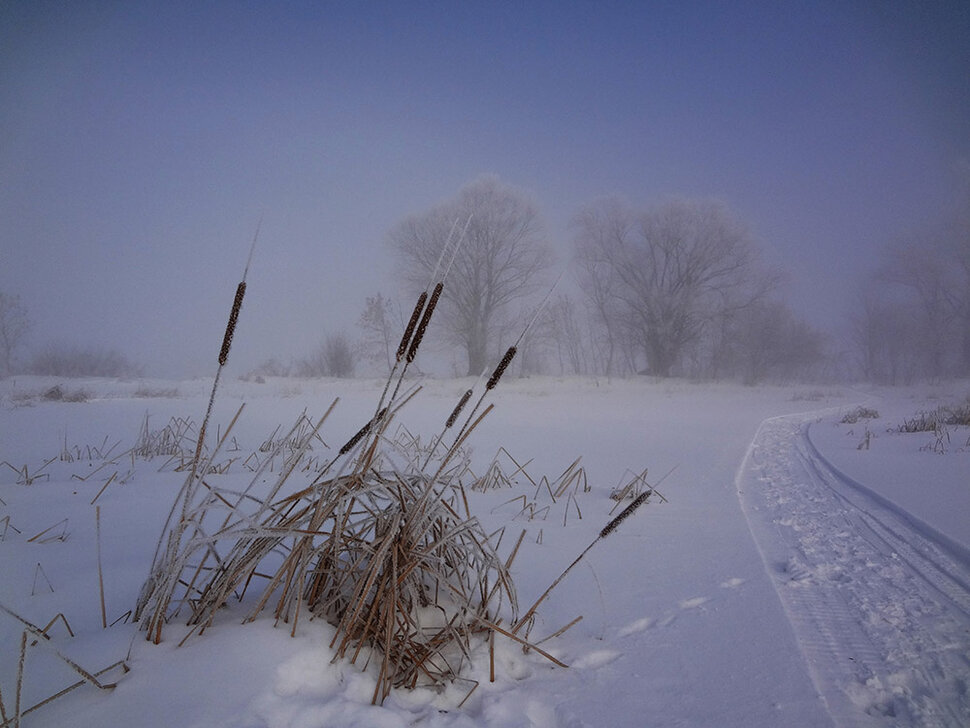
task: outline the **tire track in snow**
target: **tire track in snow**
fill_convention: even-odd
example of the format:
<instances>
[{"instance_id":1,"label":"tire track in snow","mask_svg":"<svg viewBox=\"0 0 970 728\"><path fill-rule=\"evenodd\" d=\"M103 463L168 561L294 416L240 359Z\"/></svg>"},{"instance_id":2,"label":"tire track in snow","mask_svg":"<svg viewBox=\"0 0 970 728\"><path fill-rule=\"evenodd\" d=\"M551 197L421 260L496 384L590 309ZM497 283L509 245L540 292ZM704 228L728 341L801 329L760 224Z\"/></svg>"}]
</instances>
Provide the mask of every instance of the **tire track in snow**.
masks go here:
<instances>
[{"instance_id":1,"label":"tire track in snow","mask_svg":"<svg viewBox=\"0 0 970 728\"><path fill-rule=\"evenodd\" d=\"M806 415L767 419L758 430L735 480L745 515L807 661L815 684L838 726L970 726L970 563L935 539L931 530L845 477L823 459L808 439Z\"/></svg>"}]
</instances>

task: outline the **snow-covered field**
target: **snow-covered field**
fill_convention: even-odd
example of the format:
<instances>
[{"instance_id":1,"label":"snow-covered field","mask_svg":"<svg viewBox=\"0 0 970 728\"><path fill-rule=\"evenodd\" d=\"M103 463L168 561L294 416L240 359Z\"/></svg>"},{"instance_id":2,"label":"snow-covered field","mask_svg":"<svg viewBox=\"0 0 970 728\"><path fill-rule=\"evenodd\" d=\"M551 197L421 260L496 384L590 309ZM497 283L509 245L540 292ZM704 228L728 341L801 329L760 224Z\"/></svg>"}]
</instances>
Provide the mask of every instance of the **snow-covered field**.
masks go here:
<instances>
[{"instance_id":1,"label":"snow-covered field","mask_svg":"<svg viewBox=\"0 0 970 728\"><path fill-rule=\"evenodd\" d=\"M395 690L382 706L371 705L375 672L332 659L332 627L321 621L300 621L295 638L268 617L243 625L231 606L213 628L178 647L182 626L173 624L160 645L152 645L125 616L133 608L170 506L185 477L165 457L137 458L130 453L144 427L159 431L174 419L201 421L212 381L162 382L66 381L18 378L0 382L0 691L7 721L16 717L18 690L22 726L272 727L409 726L968 726L970 716L970 428L950 427L946 454L936 453L933 433L903 434L888 431L920 411L966 400L970 383L893 390L834 387L745 387L648 380L531 379L503 382L490 400L497 405L471 438L473 467L483 471L502 446L535 478L556 477L581 455L590 490L554 502L520 474L517 486L471 495L471 507L490 531L528 532L512 567L521 604L530 605L598 534L616 505L608 493L644 469L668 502L650 502L594 547L542 604L530 639L540 640L582 615L582 622L541 646L570 666L566 670L499 637L496 643L496 680L489 682L488 648L483 644L464 679L439 692ZM382 382L273 380L261 384L224 381L211 426L223 428L244 401L222 479L245 478L248 457L281 425L288 428L304 410L315 419L339 396L341 400L321 431L326 446L337 448L372 415ZM429 381L398 416L410 433L426 438L435 435L468 381ZM30 708L81 680L67 660L92 674L123 661L97 678L116 687L104 691L86 683L35 710ZM25 626L16 616L48 631L49 641L28 635L23 670L18 669ZM839 423L860 404L879 411L880 418ZM42 394L57 383L69 397L83 390L82 402L47 400ZM105 600L103 629L98 561Z\"/></svg>"}]
</instances>

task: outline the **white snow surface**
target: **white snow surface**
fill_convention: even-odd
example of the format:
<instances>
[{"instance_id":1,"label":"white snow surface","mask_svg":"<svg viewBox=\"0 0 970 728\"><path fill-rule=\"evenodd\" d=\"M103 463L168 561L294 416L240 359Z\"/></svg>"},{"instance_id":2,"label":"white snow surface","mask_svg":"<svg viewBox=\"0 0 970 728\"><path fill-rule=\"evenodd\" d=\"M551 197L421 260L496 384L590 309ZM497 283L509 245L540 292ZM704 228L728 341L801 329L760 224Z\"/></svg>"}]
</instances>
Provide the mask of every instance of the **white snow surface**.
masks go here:
<instances>
[{"instance_id":1,"label":"white snow surface","mask_svg":"<svg viewBox=\"0 0 970 728\"><path fill-rule=\"evenodd\" d=\"M394 690L383 705L372 705L374 669L333 659L331 626L320 620L276 627L268 615L246 625L231 604L212 628L179 644L186 627L173 621L157 646L124 617L135 605L166 515L185 476L158 459L117 457L133 446L146 419L157 429L174 417L202 420L212 380L175 382L59 381L20 377L0 382L0 696L8 720L21 708L21 726L302 728L379 727L820 726L968 726L970 710L970 429L951 427L947 453L932 452L932 433L902 435L892 431L905 417L970 395L968 382L892 390L837 387L748 387L668 381L540 378L504 381L489 398L496 406L472 435L473 467L483 471L502 446L536 478L556 477L579 456L591 487L530 520L511 499L536 494L530 483L470 496L471 506L489 531L507 525L507 545L523 528L528 532L512 568L522 606L530 605L597 535L611 517L610 489L643 470L668 502L651 501L595 545L541 605L531 639L542 639L582 615L582 622L541 646L570 666L564 669L497 636L495 682L489 682L488 647L482 644L464 678L443 689ZM210 432L224 426L245 402L233 435L235 461L223 478L244 477L243 461L281 424L285 429L305 410L313 420L341 397L321 433L327 446L336 449L372 415L383 382L275 380L257 384L226 380L219 391ZM397 417L412 434L433 438L470 380L430 380ZM116 686L102 691L86 683L33 711L31 707L81 680L60 655L92 673L124 660L99 678ZM11 613L43 628L58 615L46 640L28 639L23 670L18 667L24 626ZM87 394L84 402L47 401L41 395L54 384ZM880 412L878 419L840 425L841 416L862 403ZM97 517L100 522L100 563L108 628L102 628Z\"/></svg>"}]
</instances>

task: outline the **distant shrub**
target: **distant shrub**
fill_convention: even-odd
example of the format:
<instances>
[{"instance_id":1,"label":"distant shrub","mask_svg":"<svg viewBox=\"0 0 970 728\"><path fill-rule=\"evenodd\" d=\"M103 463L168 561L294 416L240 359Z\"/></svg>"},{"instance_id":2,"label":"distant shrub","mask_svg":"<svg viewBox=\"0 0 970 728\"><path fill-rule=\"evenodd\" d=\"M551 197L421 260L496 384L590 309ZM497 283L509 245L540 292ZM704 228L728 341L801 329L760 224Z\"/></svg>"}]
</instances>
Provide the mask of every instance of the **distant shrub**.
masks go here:
<instances>
[{"instance_id":1,"label":"distant shrub","mask_svg":"<svg viewBox=\"0 0 970 728\"><path fill-rule=\"evenodd\" d=\"M880 417L879 413L874 409L863 406L859 406L844 415L840 421L842 424L855 424L861 420L876 419Z\"/></svg>"},{"instance_id":2,"label":"distant shrub","mask_svg":"<svg viewBox=\"0 0 970 728\"><path fill-rule=\"evenodd\" d=\"M317 349L311 355L297 363L296 368L297 374L302 377L329 377L348 378L354 375L354 363L353 348L348 338L342 333L327 336Z\"/></svg>"},{"instance_id":3,"label":"distant shrub","mask_svg":"<svg viewBox=\"0 0 970 728\"><path fill-rule=\"evenodd\" d=\"M126 356L115 350L89 347L77 347L53 345L34 357L28 367L28 373L38 375L72 378L87 377L102 377L125 378L142 376L142 368L131 362Z\"/></svg>"},{"instance_id":4,"label":"distant shrub","mask_svg":"<svg viewBox=\"0 0 970 728\"><path fill-rule=\"evenodd\" d=\"M949 408L949 419L948 424L959 426L970 426L970 395L962 403Z\"/></svg>"},{"instance_id":5,"label":"distant shrub","mask_svg":"<svg viewBox=\"0 0 970 728\"><path fill-rule=\"evenodd\" d=\"M59 385L55 385L44 392L41 396L44 401L77 403L87 401L89 397L88 393L81 389L70 391L66 390Z\"/></svg>"},{"instance_id":6,"label":"distant shrub","mask_svg":"<svg viewBox=\"0 0 970 728\"><path fill-rule=\"evenodd\" d=\"M287 377L291 376L293 366L284 364L274 357L266 360L248 372L240 376L240 379L247 382L264 383L266 377Z\"/></svg>"},{"instance_id":7,"label":"distant shrub","mask_svg":"<svg viewBox=\"0 0 970 728\"><path fill-rule=\"evenodd\" d=\"M177 388L173 387L169 388L152 388L145 386L139 386L133 393L133 397L138 398L175 398L179 396L179 392Z\"/></svg>"},{"instance_id":8,"label":"distant shrub","mask_svg":"<svg viewBox=\"0 0 970 728\"><path fill-rule=\"evenodd\" d=\"M963 403L952 405L942 405L933 410L917 412L912 418L904 419L902 423L897 427L897 431L903 433L936 432L943 426L970 426L970 396Z\"/></svg>"}]
</instances>

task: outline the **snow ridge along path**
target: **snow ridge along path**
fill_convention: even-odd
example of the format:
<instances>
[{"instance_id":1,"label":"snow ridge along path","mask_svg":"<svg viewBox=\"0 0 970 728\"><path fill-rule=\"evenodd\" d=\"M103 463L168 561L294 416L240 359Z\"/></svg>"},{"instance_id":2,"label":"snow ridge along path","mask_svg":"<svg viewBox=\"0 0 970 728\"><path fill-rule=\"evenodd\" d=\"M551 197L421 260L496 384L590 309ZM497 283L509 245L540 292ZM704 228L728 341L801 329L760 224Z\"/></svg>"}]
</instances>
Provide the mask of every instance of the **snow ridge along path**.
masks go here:
<instances>
[{"instance_id":1,"label":"snow ridge along path","mask_svg":"<svg viewBox=\"0 0 970 728\"><path fill-rule=\"evenodd\" d=\"M970 562L920 523L839 473L814 447L807 431L816 414L775 417L762 423L740 467L736 482L742 508L816 684L837 726L970 726Z\"/></svg>"}]
</instances>

